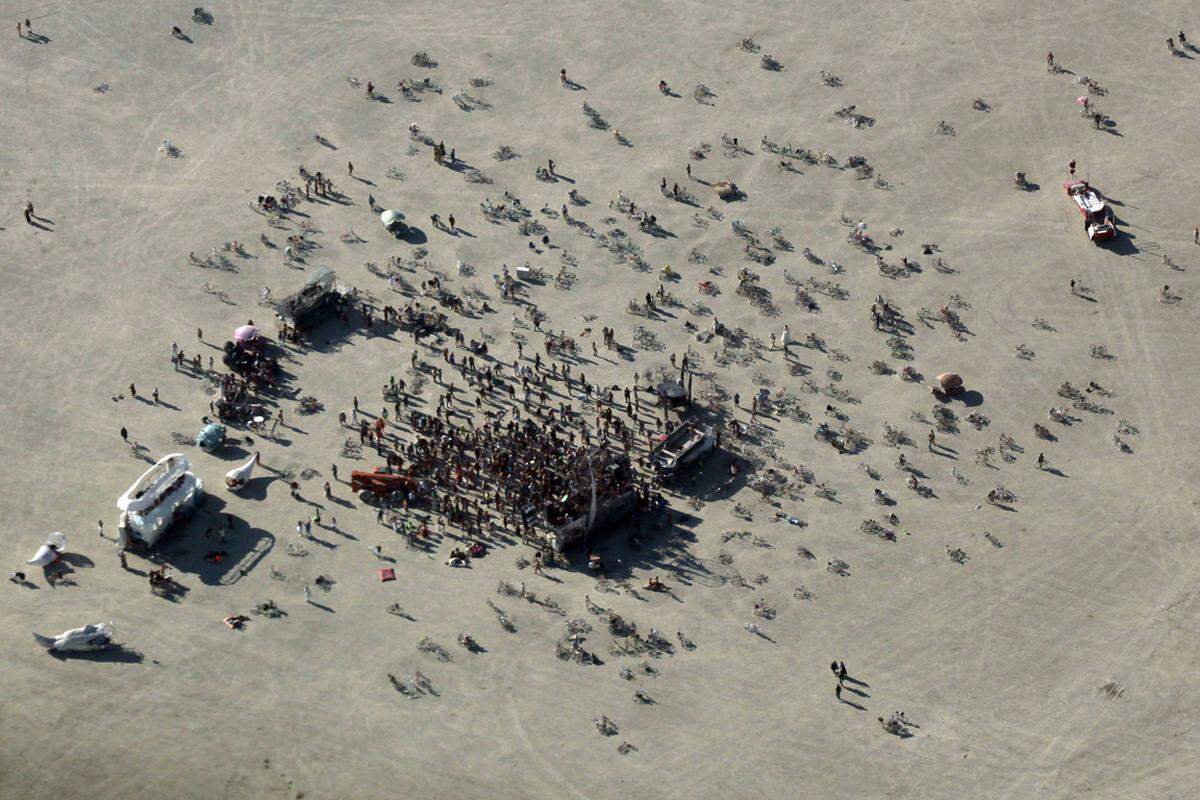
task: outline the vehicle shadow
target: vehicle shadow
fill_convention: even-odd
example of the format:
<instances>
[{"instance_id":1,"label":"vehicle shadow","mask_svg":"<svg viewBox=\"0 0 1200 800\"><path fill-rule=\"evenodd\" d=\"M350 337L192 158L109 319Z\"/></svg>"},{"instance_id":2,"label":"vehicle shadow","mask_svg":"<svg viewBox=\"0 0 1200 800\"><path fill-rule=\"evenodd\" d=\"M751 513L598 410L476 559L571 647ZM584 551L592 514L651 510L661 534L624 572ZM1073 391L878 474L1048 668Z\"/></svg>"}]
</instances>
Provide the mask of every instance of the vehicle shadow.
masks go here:
<instances>
[{"instance_id":1,"label":"vehicle shadow","mask_svg":"<svg viewBox=\"0 0 1200 800\"><path fill-rule=\"evenodd\" d=\"M247 575L272 551L276 541L274 534L234 517L223 542L219 544L203 539L200 532L214 523L219 527L225 527L223 516L224 501L211 496L205 511L195 515L188 523L171 532L171 541L158 551L150 554L149 561L160 564L168 564L179 573L196 575L205 585L231 585Z\"/></svg>"},{"instance_id":2,"label":"vehicle shadow","mask_svg":"<svg viewBox=\"0 0 1200 800\"><path fill-rule=\"evenodd\" d=\"M409 226L402 232L393 234L396 239L414 245L420 245L428 242L428 237L424 231L419 228Z\"/></svg>"},{"instance_id":3,"label":"vehicle shadow","mask_svg":"<svg viewBox=\"0 0 1200 800\"><path fill-rule=\"evenodd\" d=\"M49 650L49 655L59 661L78 660L105 663L117 663L136 664L145 662L145 656L141 652L121 644L115 644L102 651L63 653Z\"/></svg>"}]
</instances>

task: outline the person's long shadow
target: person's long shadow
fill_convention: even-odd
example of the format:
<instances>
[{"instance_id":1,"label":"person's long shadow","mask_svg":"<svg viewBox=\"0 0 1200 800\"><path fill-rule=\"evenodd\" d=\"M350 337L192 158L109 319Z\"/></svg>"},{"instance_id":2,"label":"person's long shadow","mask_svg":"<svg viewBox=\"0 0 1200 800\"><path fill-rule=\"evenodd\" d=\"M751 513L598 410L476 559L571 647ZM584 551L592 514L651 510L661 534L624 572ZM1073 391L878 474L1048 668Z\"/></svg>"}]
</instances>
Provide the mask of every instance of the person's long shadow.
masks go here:
<instances>
[{"instance_id":1,"label":"person's long shadow","mask_svg":"<svg viewBox=\"0 0 1200 800\"><path fill-rule=\"evenodd\" d=\"M846 705L850 706L858 710L862 711L866 710L865 706L851 700L848 700L843 698L839 698L839 702Z\"/></svg>"},{"instance_id":2,"label":"person's long shadow","mask_svg":"<svg viewBox=\"0 0 1200 800\"><path fill-rule=\"evenodd\" d=\"M1044 467L1043 471L1056 476L1064 478L1069 478L1070 476L1059 469L1055 467Z\"/></svg>"},{"instance_id":3,"label":"person's long shadow","mask_svg":"<svg viewBox=\"0 0 1200 800\"><path fill-rule=\"evenodd\" d=\"M869 694L863 691L857 689L851 686L844 685L844 691L848 691L860 697L866 698L870 698Z\"/></svg>"},{"instance_id":4,"label":"person's long shadow","mask_svg":"<svg viewBox=\"0 0 1200 800\"><path fill-rule=\"evenodd\" d=\"M576 91L586 91L588 87L573 80L568 79L564 84L565 87L571 90Z\"/></svg>"},{"instance_id":5,"label":"person's long shadow","mask_svg":"<svg viewBox=\"0 0 1200 800\"><path fill-rule=\"evenodd\" d=\"M22 35L22 37L35 44L45 44L50 43L51 39L43 34L28 32Z\"/></svg>"},{"instance_id":6,"label":"person's long shadow","mask_svg":"<svg viewBox=\"0 0 1200 800\"><path fill-rule=\"evenodd\" d=\"M360 182L373 187L377 185L376 183L370 180L356 175L354 179Z\"/></svg>"},{"instance_id":7,"label":"person's long shadow","mask_svg":"<svg viewBox=\"0 0 1200 800\"><path fill-rule=\"evenodd\" d=\"M48 226L44 225L37 221L33 221L32 217L29 223L32 226L48 232L54 232L54 230Z\"/></svg>"},{"instance_id":8,"label":"person's long shadow","mask_svg":"<svg viewBox=\"0 0 1200 800\"><path fill-rule=\"evenodd\" d=\"M312 600L308 600L308 604L316 608L329 613L336 613L336 611L330 607L316 602Z\"/></svg>"},{"instance_id":9,"label":"person's long shadow","mask_svg":"<svg viewBox=\"0 0 1200 800\"><path fill-rule=\"evenodd\" d=\"M309 534L307 538L312 543L330 550L337 550L340 546L339 544L314 536L316 535Z\"/></svg>"},{"instance_id":10,"label":"person's long shadow","mask_svg":"<svg viewBox=\"0 0 1200 800\"><path fill-rule=\"evenodd\" d=\"M870 688L868 683L859 679L853 677L849 675L846 675L842 677L843 684L850 683L868 688Z\"/></svg>"}]
</instances>

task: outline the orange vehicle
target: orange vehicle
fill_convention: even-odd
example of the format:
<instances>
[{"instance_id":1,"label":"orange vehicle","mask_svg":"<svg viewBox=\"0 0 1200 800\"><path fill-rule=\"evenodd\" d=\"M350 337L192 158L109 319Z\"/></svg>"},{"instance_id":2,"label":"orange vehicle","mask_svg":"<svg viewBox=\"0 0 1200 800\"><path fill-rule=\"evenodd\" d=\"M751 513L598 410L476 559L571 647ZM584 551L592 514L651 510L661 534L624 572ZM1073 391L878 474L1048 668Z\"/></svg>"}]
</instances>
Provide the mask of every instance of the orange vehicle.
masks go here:
<instances>
[{"instance_id":1,"label":"orange vehicle","mask_svg":"<svg viewBox=\"0 0 1200 800\"><path fill-rule=\"evenodd\" d=\"M373 471L353 471L351 475L351 490L358 493L360 500L371 505L379 504L398 505L417 487L417 481L407 475L389 472L382 468L377 468Z\"/></svg>"}]
</instances>

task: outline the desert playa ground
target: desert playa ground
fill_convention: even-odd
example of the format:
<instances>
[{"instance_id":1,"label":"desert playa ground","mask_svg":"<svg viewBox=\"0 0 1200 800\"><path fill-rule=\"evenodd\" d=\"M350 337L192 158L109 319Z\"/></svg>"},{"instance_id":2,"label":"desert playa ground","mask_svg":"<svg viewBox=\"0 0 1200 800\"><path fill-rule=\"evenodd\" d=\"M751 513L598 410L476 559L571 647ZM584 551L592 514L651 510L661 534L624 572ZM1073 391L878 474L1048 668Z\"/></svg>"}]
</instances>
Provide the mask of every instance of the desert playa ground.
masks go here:
<instances>
[{"instance_id":1,"label":"desert playa ground","mask_svg":"<svg viewBox=\"0 0 1200 800\"><path fill-rule=\"evenodd\" d=\"M557 3L216 2L205 25L183 3L0 3L7 32L0 58L0 387L0 541L10 571L27 569L30 583L0 590L0 798L337 798L430 797L1184 798L1195 794L1200 613L1197 519L1197 186L1200 52L1164 45L1198 20L1188 2ZM450 318L506 365L517 357L511 314L490 275L527 263L564 278L527 286L526 297L581 345L572 371L620 387L688 353L698 411L725 426L721 453L665 491L671 520L635 520L593 545L612 571L602 584L581 561L534 575L528 545L501 540L467 570L445 567L450 538L410 548L351 493L344 476L379 462L341 457L352 396L374 416L389 375L406 376L415 345L407 334L366 335L359 317L331 321L286 352L288 392L267 397L286 417L275 435L209 454L191 445L213 398L206 360L250 318L275 335L261 289L280 297L328 267L375 304L405 305L384 277L394 266L413 287L433 276L497 312ZM154 459L184 451L212 493L203 512L123 571L114 544L118 497ZM1063 186L1069 161L1111 199L1121 236L1103 247L1090 244ZM252 206L302 166L333 177L340 199L302 201L278 228ZM55 659L30 636L113 619L120 650ZM662 633L673 648L625 655L595 606ZM52 530L67 533L67 582L54 588L24 563ZM547 229L550 245L480 211L508 191ZM254 449L267 468L245 494L226 492L220 477ZM554 649L577 619L601 665L559 659ZM680 274L661 313L639 318L626 309L657 291L664 264ZM970 397L938 404L925 387L941 372L962 374ZM813 437L820 423L863 433L858 453L841 453ZM231 518L227 562L205 562L205 529ZM904 317L903 331L874 331L869 310L880 294ZM383 230L368 195L419 229L405 242ZM145 570L169 563L180 587L169 600L148 591ZM652 233L613 206L621 193L658 218ZM454 168L437 165L410 125L456 152ZM751 425L751 397L765 387L770 398L741 441L728 424ZM204 360L200 371L172 367L171 342ZM563 612L497 591L502 581L548 599ZM884 262L847 239L861 219ZM305 540L294 527L318 505L325 521ZM543 350L541 333L523 326L525 364ZM313 243L301 260L284 263L288 235ZM926 445L937 407L951 412L932 452ZM1079 115L1083 95L1107 116L1099 129ZM844 661L851 677L838 701L830 661ZM628 350L590 350L606 326ZM744 196L723 202L709 184L728 178ZM420 671L426 681L408 695L391 683ZM876 721L900 710L910 723L888 732ZM431 414L438 390L431 382L414 401ZM315 396L325 410L301 416L298 397ZM424 637L444 647L448 661L417 648ZM239 632L221 623L234 612L251 617ZM484 649L473 654L455 643L465 631ZM427 77L441 91L400 92ZM708 338L714 315L733 335ZM250 613L270 599L284 616ZM786 323L792 346L770 348ZM589 127L585 102L609 127ZM1002 485L1015 500L985 502ZM844 165L862 155L873 175ZM654 574L669 592L642 589Z\"/></svg>"}]
</instances>

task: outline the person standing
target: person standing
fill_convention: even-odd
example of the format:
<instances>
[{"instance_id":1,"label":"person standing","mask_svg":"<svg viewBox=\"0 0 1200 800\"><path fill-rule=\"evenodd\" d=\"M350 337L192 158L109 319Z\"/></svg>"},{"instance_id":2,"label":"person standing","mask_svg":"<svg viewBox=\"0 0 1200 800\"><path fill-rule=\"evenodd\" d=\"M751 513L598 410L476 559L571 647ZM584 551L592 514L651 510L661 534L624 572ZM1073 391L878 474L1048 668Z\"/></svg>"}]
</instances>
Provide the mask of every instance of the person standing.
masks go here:
<instances>
[{"instance_id":1,"label":"person standing","mask_svg":"<svg viewBox=\"0 0 1200 800\"><path fill-rule=\"evenodd\" d=\"M32 219L34 215L34 207L31 201L28 200L24 208L24 217L27 224L33 224Z\"/></svg>"},{"instance_id":2,"label":"person standing","mask_svg":"<svg viewBox=\"0 0 1200 800\"><path fill-rule=\"evenodd\" d=\"M104 538L104 526L102 520L98 520L97 526L98 534L99 538Z\"/></svg>"},{"instance_id":3,"label":"person standing","mask_svg":"<svg viewBox=\"0 0 1200 800\"><path fill-rule=\"evenodd\" d=\"M936 438L934 430L930 429L928 436L928 449L931 453L936 443Z\"/></svg>"},{"instance_id":4,"label":"person standing","mask_svg":"<svg viewBox=\"0 0 1200 800\"><path fill-rule=\"evenodd\" d=\"M303 594L305 603L311 603L311 592L309 587L306 584L303 589Z\"/></svg>"},{"instance_id":5,"label":"person standing","mask_svg":"<svg viewBox=\"0 0 1200 800\"><path fill-rule=\"evenodd\" d=\"M352 162L348 162L348 173L352 178L353 176L353 166Z\"/></svg>"},{"instance_id":6,"label":"person standing","mask_svg":"<svg viewBox=\"0 0 1200 800\"><path fill-rule=\"evenodd\" d=\"M120 427L120 434L123 441L128 442L128 430L124 427Z\"/></svg>"},{"instance_id":7,"label":"person standing","mask_svg":"<svg viewBox=\"0 0 1200 800\"><path fill-rule=\"evenodd\" d=\"M448 214L447 220L449 227L450 233L456 233L455 219L453 214Z\"/></svg>"},{"instance_id":8,"label":"person standing","mask_svg":"<svg viewBox=\"0 0 1200 800\"><path fill-rule=\"evenodd\" d=\"M1072 176L1075 174L1076 166L1076 160L1071 160L1068 165L1069 175Z\"/></svg>"},{"instance_id":9,"label":"person standing","mask_svg":"<svg viewBox=\"0 0 1200 800\"><path fill-rule=\"evenodd\" d=\"M118 554L119 558L120 565L122 569L128 571L127 558L125 550L122 549Z\"/></svg>"},{"instance_id":10,"label":"person standing","mask_svg":"<svg viewBox=\"0 0 1200 800\"><path fill-rule=\"evenodd\" d=\"M835 696L837 700L842 701L842 686L840 681L835 688Z\"/></svg>"}]
</instances>

